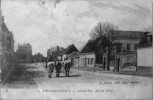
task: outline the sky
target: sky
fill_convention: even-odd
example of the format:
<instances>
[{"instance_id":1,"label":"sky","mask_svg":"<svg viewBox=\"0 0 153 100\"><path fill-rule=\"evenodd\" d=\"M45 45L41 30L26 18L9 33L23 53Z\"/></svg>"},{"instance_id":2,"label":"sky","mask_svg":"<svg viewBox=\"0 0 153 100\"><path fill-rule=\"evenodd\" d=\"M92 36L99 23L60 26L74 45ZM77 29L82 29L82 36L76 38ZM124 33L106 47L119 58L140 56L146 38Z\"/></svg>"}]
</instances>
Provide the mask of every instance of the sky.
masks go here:
<instances>
[{"instance_id":1,"label":"sky","mask_svg":"<svg viewBox=\"0 0 153 100\"><path fill-rule=\"evenodd\" d=\"M133 31L142 31L148 27L152 26L152 5L151 0L2 0L2 14L5 18L5 22L9 30L13 32L14 36L15 44L15 51L19 42L21 44L26 43L30 43L32 46L33 54L39 52L46 56L47 49L57 45L62 46L66 48L69 44L74 44L80 51L90 38L89 33L98 22L110 22L118 26L120 30Z\"/></svg>"}]
</instances>

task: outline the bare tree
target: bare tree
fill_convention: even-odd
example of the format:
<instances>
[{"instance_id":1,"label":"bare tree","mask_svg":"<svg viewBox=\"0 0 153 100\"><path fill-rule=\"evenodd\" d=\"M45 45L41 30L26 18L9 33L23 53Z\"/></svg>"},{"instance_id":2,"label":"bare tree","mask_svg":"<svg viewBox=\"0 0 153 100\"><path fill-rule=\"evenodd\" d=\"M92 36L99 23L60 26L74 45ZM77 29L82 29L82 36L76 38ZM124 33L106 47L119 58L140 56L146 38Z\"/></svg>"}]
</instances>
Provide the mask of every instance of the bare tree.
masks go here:
<instances>
[{"instance_id":1,"label":"bare tree","mask_svg":"<svg viewBox=\"0 0 153 100\"><path fill-rule=\"evenodd\" d=\"M114 25L115 24L108 22L106 22L102 23L104 22L99 22L93 29L90 34L91 39L95 40L96 39L103 36L107 37L112 43L115 39L117 35L118 31L118 26Z\"/></svg>"}]
</instances>

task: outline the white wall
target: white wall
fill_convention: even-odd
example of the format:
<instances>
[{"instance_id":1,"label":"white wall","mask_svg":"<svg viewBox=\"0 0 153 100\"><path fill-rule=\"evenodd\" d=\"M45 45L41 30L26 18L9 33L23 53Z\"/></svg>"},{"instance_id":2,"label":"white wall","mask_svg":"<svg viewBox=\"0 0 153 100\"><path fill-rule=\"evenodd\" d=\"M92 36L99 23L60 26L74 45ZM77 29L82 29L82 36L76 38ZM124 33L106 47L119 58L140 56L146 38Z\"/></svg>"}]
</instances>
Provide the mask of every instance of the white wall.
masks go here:
<instances>
[{"instance_id":1,"label":"white wall","mask_svg":"<svg viewBox=\"0 0 153 100\"><path fill-rule=\"evenodd\" d=\"M153 48L151 47L147 47L149 48L141 48L137 49L137 66L144 66L149 67L153 67Z\"/></svg>"},{"instance_id":2,"label":"white wall","mask_svg":"<svg viewBox=\"0 0 153 100\"><path fill-rule=\"evenodd\" d=\"M85 66L88 66L88 67L94 67L95 64L95 54L87 53L86 54L80 54L79 58L80 57L80 63L79 63L79 66L82 66L85 67ZM88 64L88 58L90 59L90 64ZM91 64L91 59L93 59L92 64ZM87 59L86 62L85 59ZM82 59L83 61L81 61ZM81 63L81 62L83 62ZM82 64L83 63L83 64ZM85 63L86 63L86 64Z\"/></svg>"}]
</instances>

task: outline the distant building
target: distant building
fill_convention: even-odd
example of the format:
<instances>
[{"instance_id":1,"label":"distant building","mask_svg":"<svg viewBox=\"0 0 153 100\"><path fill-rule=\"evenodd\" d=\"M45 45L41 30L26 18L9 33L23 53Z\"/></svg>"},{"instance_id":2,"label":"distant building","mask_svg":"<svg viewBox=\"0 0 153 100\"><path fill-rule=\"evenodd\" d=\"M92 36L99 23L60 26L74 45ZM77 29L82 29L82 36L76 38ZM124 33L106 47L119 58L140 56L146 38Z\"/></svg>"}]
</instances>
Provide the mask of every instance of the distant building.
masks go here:
<instances>
[{"instance_id":1,"label":"distant building","mask_svg":"<svg viewBox=\"0 0 153 100\"><path fill-rule=\"evenodd\" d=\"M47 60L50 61L57 60L62 61L63 52L64 48L62 47L57 46L55 47L51 47L51 48L47 50Z\"/></svg>"},{"instance_id":2,"label":"distant building","mask_svg":"<svg viewBox=\"0 0 153 100\"><path fill-rule=\"evenodd\" d=\"M36 62L34 63L39 62L46 62L46 58L42 55L44 54L38 53L36 54L34 54L32 58L32 62Z\"/></svg>"},{"instance_id":3,"label":"distant building","mask_svg":"<svg viewBox=\"0 0 153 100\"><path fill-rule=\"evenodd\" d=\"M153 69L153 48L152 43L153 45L153 39L152 41L153 37L153 36L150 32L149 34L145 34L142 38L138 45L137 52L137 71L141 71L145 73L152 73Z\"/></svg>"},{"instance_id":4,"label":"distant building","mask_svg":"<svg viewBox=\"0 0 153 100\"><path fill-rule=\"evenodd\" d=\"M80 65L79 66L80 62L80 56L79 52L73 52L69 55L69 59L71 60L71 66L74 67L79 67Z\"/></svg>"},{"instance_id":5,"label":"distant building","mask_svg":"<svg viewBox=\"0 0 153 100\"><path fill-rule=\"evenodd\" d=\"M75 52L79 52L77 48L76 48L74 44L69 45L66 49L65 49L63 53L62 60L64 61L69 59L71 62L71 66L75 66L75 60L72 56L71 58L69 57L71 53Z\"/></svg>"},{"instance_id":6,"label":"distant building","mask_svg":"<svg viewBox=\"0 0 153 100\"><path fill-rule=\"evenodd\" d=\"M29 43L25 43L21 45L19 44L18 43L18 48L16 52L19 64L20 63L31 63L32 61L32 47Z\"/></svg>"}]
</instances>

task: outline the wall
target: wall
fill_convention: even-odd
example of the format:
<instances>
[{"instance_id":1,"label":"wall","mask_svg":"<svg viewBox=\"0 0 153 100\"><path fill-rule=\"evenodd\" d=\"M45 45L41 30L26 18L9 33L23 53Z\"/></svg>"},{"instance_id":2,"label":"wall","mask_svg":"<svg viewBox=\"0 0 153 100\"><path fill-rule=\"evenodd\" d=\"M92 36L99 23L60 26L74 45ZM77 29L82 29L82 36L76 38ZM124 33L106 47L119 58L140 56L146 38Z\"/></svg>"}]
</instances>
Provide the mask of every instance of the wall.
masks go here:
<instances>
[{"instance_id":1,"label":"wall","mask_svg":"<svg viewBox=\"0 0 153 100\"><path fill-rule=\"evenodd\" d=\"M137 49L137 66L142 66L149 67L153 67L153 48L151 47L147 47L149 48L141 48Z\"/></svg>"},{"instance_id":2,"label":"wall","mask_svg":"<svg viewBox=\"0 0 153 100\"><path fill-rule=\"evenodd\" d=\"M71 66L74 67L79 67L79 62L80 64L79 60L80 61L79 57L72 57L68 58L71 60Z\"/></svg>"},{"instance_id":3,"label":"wall","mask_svg":"<svg viewBox=\"0 0 153 100\"><path fill-rule=\"evenodd\" d=\"M125 54L120 54L119 53L118 58L120 58L120 67L134 66L136 66L136 53L125 53L127 54L123 53Z\"/></svg>"},{"instance_id":4,"label":"wall","mask_svg":"<svg viewBox=\"0 0 153 100\"><path fill-rule=\"evenodd\" d=\"M127 44L130 44L130 51L135 51L135 44L138 44L140 40L141 39L136 39L134 40L115 40L115 42L119 42L122 43L121 50L122 51L126 50L127 52Z\"/></svg>"},{"instance_id":5,"label":"wall","mask_svg":"<svg viewBox=\"0 0 153 100\"><path fill-rule=\"evenodd\" d=\"M80 57L79 55L80 59L79 64L80 67L94 67L95 65L95 61L96 63L95 58L95 54L93 53L80 53Z\"/></svg>"}]
</instances>

